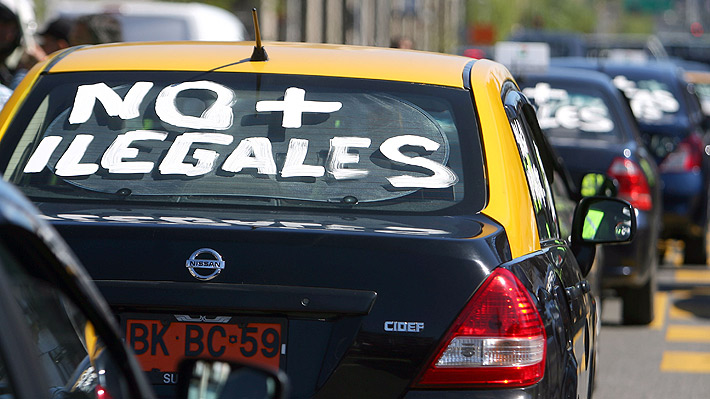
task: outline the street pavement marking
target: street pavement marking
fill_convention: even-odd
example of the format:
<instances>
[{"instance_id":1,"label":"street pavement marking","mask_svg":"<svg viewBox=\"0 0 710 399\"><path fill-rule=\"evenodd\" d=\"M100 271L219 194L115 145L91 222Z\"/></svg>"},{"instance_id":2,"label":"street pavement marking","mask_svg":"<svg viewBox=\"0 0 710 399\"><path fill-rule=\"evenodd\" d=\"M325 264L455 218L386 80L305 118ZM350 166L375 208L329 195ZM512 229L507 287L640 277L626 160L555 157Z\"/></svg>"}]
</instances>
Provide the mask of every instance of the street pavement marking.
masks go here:
<instances>
[{"instance_id":1,"label":"street pavement marking","mask_svg":"<svg viewBox=\"0 0 710 399\"><path fill-rule=\"evenodd\" d=\"M672 291L672 299L669 304L668 319L687 320L696 317L695 313L679 308L676 304L677 302L691 299L695 297L710 297L710 287L704 286L699 286L691 289L675 290Z\"/></svg>"},{"instance_id":2,"label":"street pavement marking","mask_svg":"<svg viewBox=\"0 0 710 399\"><path fill-rule=\"evenodd\" d=\"M673 298L676 300L686 300L691 298L692 297L692 293L691 289L675 289L671 292L673 293Z\"/></svg>"},{"instance_id":3,"label":"street pavement marking","mask_svg":"<svg viewBox=\"0 0 710 399\"><path fill-rule=\"evenodd\" d=\"M710 296L710 287L706 287L700 286L701 287L696 287L691 290L690 293L693 296Z\"/></svg>"},{"instance_id":4,"label":"street pavement marking","mask_svg":"<svg viewBox=\"0 0 710 399\"><path fill-rule=\"evenodd\" d=\"M710 270L675 270L675 283L710 283Z\"/></svg>"},{"instance_id":5,"label":"street pavement marking","mask_svg":"<svg viewBox=\"0 0 710 399\"><path fill-rule=\"evenodd\" d=\"M710 353L706 352L693 352L665 351L660 366L660 370L663 372L699 373L706 373L710 374Z\"/></svg>"},{"instance_id":6,"label":"street pavement marking","mask_svg":"<svg viewBox=\"0 0 710 399\"><path fill-rule=\"evenodd\" d=\"M661 330L665 324L665 320L666 310L668 306L668 293L664 292L657 292L655 296L654 311L654 317L653 321L649 325L649 327L656 330Z\"/></svg>"},{"instance_id":7,"label":"street pavement marking","mask_svg":"<svg viewBox=\"0 0 710 399\"><path fill-rule=\"evenodd\" d=\"M695 316L692 312L681 309L673 305L669 309L669 318L675 320L687 320L691 319Z\"/></svg>"},{"instance_id":8,"label":"street pavement marking","mask_svg":"<svg viewBox=\"0 0 710 399\"><path fill-rule=\"evenodd\" d=\"M710 342L710 326L699 326L677 325L669 325L666 332L666 341L681 342L694 342L705 343Z\"/></svg>"},{"instance_id":9,"label":"street pavement marking","mask_svg":"<svg viewBox=\"0 0 710 399\"><path fill-rule=\"evenodd\" d=\"M669 319L674 320L687 320L692 318L695 316L692 312L684 310L676 306L675 303L677 301L684 300L688 299L692 297L691 290L672 290L673 301L670 303L668 315Z\"/></svg>"}]
</instances>

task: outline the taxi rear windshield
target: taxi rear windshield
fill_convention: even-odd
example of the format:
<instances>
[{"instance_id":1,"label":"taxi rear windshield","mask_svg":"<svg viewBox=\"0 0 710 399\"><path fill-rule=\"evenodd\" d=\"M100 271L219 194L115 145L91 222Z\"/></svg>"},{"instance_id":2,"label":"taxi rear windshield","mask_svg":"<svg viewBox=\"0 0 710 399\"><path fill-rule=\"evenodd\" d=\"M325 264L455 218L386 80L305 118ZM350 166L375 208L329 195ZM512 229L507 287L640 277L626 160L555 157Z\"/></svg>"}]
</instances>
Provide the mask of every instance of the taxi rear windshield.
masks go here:
<instances>
[{"instance_id":1,"label":"taxi rear windshield","mask_svg":"<svg viewBox=\"0 0 710 399\"><path fill-rule=\"evenodd\" d=\"M332 207L426 212L467 205L481 209L486 199L481 145L470 93L463 89L398 82L288 75L218 73L94 72L43 75L10 127L0 149L3 174L34 200L73 200L146 201L162 203Z\"/></svg>"}]
</instances>

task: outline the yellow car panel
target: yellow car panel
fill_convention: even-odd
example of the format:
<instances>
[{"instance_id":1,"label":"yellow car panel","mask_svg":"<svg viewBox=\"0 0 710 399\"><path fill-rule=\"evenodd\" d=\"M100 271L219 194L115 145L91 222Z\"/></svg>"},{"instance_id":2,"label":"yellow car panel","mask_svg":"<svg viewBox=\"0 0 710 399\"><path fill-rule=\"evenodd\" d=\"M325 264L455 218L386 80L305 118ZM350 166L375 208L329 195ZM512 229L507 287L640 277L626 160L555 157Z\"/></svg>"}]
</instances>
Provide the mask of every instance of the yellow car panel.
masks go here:
<instances>
[{"instance_id":1,"label":"yellow car panel","mask_svg":"<svg viewBox=\"0 0 710 399\"><path fill-rule=\"evenodd\" d=\"M504 82L513 79L509 72L499 64L486 60L479 60L473 66L471 73L471 84L479 114L485 151L489 194L489 201L483 212L505 226L514 258L540 249L535 215L532 210L530 196L524 171L520 162L520 156L501 99L501 88Z\"/></svg>"},{"instance_id":2,"label":"yellow car panel","mask_svg":"<svg viewBox=\"0 0 710 399\"><path fill-rule=\"evenodd\" d=\"M89 50L80 48L68 54L50 70L50 73L97 70L188 70L203 71L217 68L224 72L238 72L313 75L373 79L379 79L462 87L461 69L472 59L424 52L394 51L382 48L323 45L311 45L265 42L264 46L269 56L268 62L248 62L254 47L252 41L231 43L216 43L196 45L187 43L119 44L94 46ZM174 54L186 54L177 62L166 64L165 59L174 59ZM338 57L323 57L324 53L331 52L337 48Z\"/></svg>"}]
</instances>

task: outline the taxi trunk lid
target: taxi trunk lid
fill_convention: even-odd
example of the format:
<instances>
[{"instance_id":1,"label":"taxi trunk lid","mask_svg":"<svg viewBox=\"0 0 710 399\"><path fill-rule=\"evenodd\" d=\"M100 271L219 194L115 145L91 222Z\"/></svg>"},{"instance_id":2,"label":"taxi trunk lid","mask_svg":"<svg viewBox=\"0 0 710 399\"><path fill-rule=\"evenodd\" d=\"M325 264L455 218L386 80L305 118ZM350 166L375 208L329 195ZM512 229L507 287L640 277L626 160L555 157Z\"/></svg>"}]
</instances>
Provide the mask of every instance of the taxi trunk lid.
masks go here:
<instances>
[{"instance_id":1,"label":"taxi trunk lid","mask_svg":"<svg viewBox=\"0 0 710 399\"><path fill-rule=\"evenodd\" d=\"M293 213L222 212L218 218L199 211L165 213L159 209L82 209L40 204L41 208L72 247L122 321L125 334L144 337L132 343L134 350L150 353L172 348L166 338L147 338L128 327L125 320L157 315L210 324L229 316L239 323L266 323L251 335L264 340L258 348L268 354L279 352L280 365L289 374L296 396L360 395L364 392L378 392L374 396L401 396L436 347L444 333L492 268L511 257L503 229L487 217L462 218L437 216L382 217ZM211 280L201 281L190 273L188 260L195 251L206 248L218 252L225 267ZM159 392L171 390L172 375L154 371L149 373ZM280 346L275 346L276 335L266 333L271 323L282 325L278 335ZM202 356L212 348L216 354L224 345L204 341ZM215 339L231 335L227 326L224 331L203 329ZM235 333L234 345L249 341L251 336ZM211 264L216 260L209 252L197 257ZM213 269L201 269L198 274L211 274ZM153 334L164 331L159 324ZM149 351L144 344L156 344ZM142 327L148 335L150 326ZM199 345L190 349L194 355ZM254 348L242 346L249 353Z\"/></svg>"}]
</instances>

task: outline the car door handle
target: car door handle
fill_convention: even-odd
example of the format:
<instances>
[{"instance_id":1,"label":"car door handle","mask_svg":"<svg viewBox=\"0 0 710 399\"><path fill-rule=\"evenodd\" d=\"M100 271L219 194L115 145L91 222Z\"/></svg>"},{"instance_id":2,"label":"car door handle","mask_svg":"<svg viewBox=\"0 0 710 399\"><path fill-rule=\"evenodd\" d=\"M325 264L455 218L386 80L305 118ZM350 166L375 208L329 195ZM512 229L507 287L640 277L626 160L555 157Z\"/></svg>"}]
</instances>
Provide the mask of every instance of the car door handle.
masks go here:
<instances>
[{"instance_id":1,"label":"car door handle","mask_svg":"<svg viewBox=\"0 0 710 399\"><path fill-rule=\"evenodd\" d=\"M575 285L570 287L566 287L565 290L567 296L570 301L575 300L581 297L585 294L591 292L591 287L587 279L579 282Z\"/></svg>"}]
</instances>

